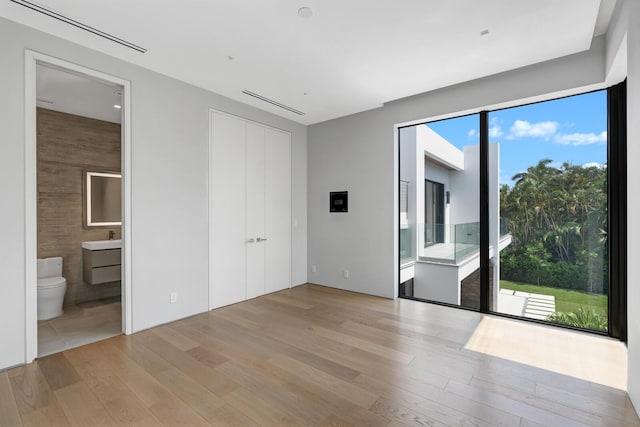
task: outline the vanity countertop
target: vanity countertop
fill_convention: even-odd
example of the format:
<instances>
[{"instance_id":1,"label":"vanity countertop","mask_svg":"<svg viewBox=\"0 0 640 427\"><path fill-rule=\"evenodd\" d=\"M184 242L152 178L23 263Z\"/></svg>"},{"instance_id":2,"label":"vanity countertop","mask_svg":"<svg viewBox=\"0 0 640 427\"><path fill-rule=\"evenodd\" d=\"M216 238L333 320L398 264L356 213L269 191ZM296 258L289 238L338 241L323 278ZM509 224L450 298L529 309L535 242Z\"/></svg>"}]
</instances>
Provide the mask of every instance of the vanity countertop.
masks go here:
<instances>
[{"instance_id":1,"label":"vanity countertop","mask_svg":"<svg viewBox=\"0 0 640 427\"><path fill-rule=\"evenodd\" d=\"M82 242L82 248L90 250L99 250L116 249L120 249L122 246L122 239L115 239L112 240L88 241Z\"/></svg>"}]
</instances>

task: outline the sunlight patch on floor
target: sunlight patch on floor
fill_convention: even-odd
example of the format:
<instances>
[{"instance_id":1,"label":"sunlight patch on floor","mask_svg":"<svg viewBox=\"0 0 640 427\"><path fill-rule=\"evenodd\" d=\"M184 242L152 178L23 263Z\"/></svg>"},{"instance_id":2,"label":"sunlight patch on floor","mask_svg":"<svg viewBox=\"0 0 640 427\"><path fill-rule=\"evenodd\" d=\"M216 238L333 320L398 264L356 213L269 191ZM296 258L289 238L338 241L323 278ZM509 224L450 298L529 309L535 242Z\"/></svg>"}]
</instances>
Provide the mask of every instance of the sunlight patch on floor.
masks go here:
<instances>
[{"instance_id":1,"label":"sunlight patch on floor","mask_svg":"<svg viewBox=\"0 0 640 427\"><path fill-rule=\"evenodd\" d=\"M604 337L547 326L485 316L480 322L464 348L468 350L482 353L596 383L623 390L627 390L627 350L622 342Z\"/></svg>"}]
</instances>

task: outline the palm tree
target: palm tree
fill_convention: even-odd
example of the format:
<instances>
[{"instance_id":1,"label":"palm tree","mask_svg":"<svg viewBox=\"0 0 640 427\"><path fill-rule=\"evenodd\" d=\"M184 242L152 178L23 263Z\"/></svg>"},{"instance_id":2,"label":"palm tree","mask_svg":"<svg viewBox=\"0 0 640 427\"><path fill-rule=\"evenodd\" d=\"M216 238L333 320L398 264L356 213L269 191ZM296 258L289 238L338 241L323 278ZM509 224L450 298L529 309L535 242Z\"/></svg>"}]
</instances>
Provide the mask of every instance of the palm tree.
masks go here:
<instances>
[{"instance_id":1,"label":"palm tree","mask_svg":"<svg viewBox=\"0 0 640 427\"><path fill-rule=\"evenodd\" d=\"M513 176L515 183L511 188L505 185L500 190L501 216L508 218L513 239L512 245L504 252L504 256L527 256L529 260L533 254L541 251L553 255L546 266L558 262L565 262L578 266L577 271L584 271L589 284L569 283L568 286L602 291L602 270L607 271L603 253L606 249L606 167L583 167L565 162L559 167L553 167L551 159L545 158L526 170ZM539 248L532 252L534 246Z\"/></svg>"}]
</instances>

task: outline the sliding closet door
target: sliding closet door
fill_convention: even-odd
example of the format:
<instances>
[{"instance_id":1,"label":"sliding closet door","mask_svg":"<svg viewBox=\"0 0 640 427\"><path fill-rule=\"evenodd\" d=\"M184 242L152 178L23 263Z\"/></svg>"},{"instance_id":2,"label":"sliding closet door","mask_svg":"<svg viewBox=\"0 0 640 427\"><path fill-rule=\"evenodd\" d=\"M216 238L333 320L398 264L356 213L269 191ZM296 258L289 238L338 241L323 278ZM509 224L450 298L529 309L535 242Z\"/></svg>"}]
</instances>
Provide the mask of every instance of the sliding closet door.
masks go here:
<instances>
[{"instance_id":1,"label":"sliding closet door","mask_svg":"<svg viewBox=\"0 0 640 427\"><path fill-rule=\"evenodd\" d=\"M246 161L247 195L246 199L247 203L246 234L247 240L246 251L247 273L247 299L265 294L265 243L261 240L265 238L265 128L256 124L247 122L247 154Z\"/></svg>"},{"instance_id":2,"label":"sliding closet door","mask_svg":"<svg viewBox=\"0 0 640 427\"><path fill-rule=\"evenodd\" d=\"M245 171L246 151L246 120L212 111L211 116L211 173L210 182L212 195L211 210L211 278L210 307L219 307L235 303L246 299L246 209L246 175Z\"/></svg>"},{"instance_id":3,"label":"sliding closet door","mask_svg":"<svg viewBox=\"0 0 640 427\"><path fill-rule=\"evenodd\" d=\"M266 270L265 274L266 286L266 294L290 287L291 230L291 135L287 133L267 128L265 142L265 191L266 195L265 212L266 236L268 240L262 242L266 250Z\"/></svg>"}]
</instances>

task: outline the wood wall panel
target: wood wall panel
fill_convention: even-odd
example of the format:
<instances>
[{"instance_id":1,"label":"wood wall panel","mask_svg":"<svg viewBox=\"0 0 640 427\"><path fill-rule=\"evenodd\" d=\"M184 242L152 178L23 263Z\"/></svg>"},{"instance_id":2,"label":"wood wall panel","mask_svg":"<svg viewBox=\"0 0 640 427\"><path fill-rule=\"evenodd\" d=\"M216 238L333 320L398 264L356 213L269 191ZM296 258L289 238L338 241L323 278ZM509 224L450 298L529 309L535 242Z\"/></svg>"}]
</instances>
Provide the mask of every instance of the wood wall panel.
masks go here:
<instances>
[{"instance_id":1,"label":"wood wall panel","mask_svg":"<svg viewBox=\"0 0 640 427\"><path fill-rule=\"evenodd\" d=\"M89 229L83 229L82 193L83 189L83 170L108 171L121 171L120 140L121 136L120 125L39 108L37 112L37 143L38 227L38 258L62 256L64 264L63 276L67 279L67 289L64 302L65 306L120 294L120 283L87 286L82 279L82 241L107 239L110 229L116 231L116 238L120 238L120 227Z\"/></svg>"}]
</instances>

